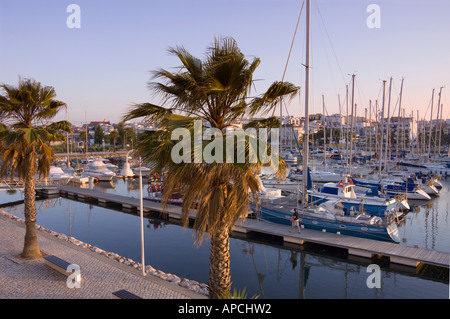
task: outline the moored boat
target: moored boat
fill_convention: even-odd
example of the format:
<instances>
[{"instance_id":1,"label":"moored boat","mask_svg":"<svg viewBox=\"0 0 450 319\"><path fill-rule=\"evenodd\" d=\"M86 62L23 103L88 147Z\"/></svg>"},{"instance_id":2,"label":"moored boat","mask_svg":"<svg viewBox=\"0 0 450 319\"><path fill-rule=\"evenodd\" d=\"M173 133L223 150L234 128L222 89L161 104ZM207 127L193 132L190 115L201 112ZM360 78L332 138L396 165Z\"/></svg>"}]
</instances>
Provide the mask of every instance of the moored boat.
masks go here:
<instances>
[{"instance_id":1,"label":"moored boat","mask_svg":"<svg viewBox=\"0 0 450 319\"><path fill-rule=\"evenodd\" d=\"M312 170L310 173L311 178L314 183L339 182L342 178L341 174L339 174L331 172L324 171ZM302 172L299 170L295 171L291 171L288 177L294 180L302 181Z\"/></svg>"},{"instance_id":2,"label":"moored boat","mask_svg":"<svg viewBox=\"0 0 450 319\"><path fill-rule=\"evenodd\" d=\"M81 174L82 177L93 177L98 179L98 181L110 181L114 178L115 174L113 171L109 170L103 162L104 161L98 160L89 160L86 167L83 170Z\"/></svg>"},{"instance_id":3,"label":"moored boat","mask_svg":"<svg viewBox=\"0 0 450 319\"><path fill-rule=\"evenodd\" d=\"M337 183L326 183L319 191L308 190L308 201L317 205L332 200L341 200L345 210L365 211L374 216L384 217L387 215L393 214L397 217L401 217L401 213L399 209L399 201L395 198L378 197L374 196L357 195L354 189L355 185L351 182L351 179L345 179Z\"/></svg>"},{"instance_id":4,"label":"moored boat","mask_svg":"<svg viewBox=\"0 0 450 319\"><path fill-rule=\"evenodd\" d=\"M429 200L432 198L420 188L420 185L416 185L412 183L393 181L384 180L380 182L375 181L366 179L359 179L353 178L353 181L356 186L368 188L375 186L382 192L388 195L393 196L402 195L406 195L408 199L421 200Z\"/></svg>"},{"instance_id":5,"label":"moored boat","mask_svg":"<svg viewBox=\"0 0 450 319\"><path fill-rule=\"evenodd\" d=\"M291 225L290 219L295 209L298 209L299 217L299 223L302 228L323 231L364 238L398 243L400 242L399 233L395 220L392 216L384 218L367 214L363 212L355 212L349 211L345 212L341 201L337 200L332 201L328 201L315 208L298 208L296 204L291 202L287 198L278 200L274 203L270 204L266 203L260 205L257 210L255 206L252 207L259 219L271 222L286 225Z\"/></svg>"},{"instance_id":6,"label":"moored boat","mask_svg":"<svg viewBox=\"0 0 450 319\"><path fill-rule=\"evenodd\" d=\"M48 179L53 180L55 180L63 182L67 182L72 179L73 176L63 171L61 167L55 166L50 166L48 177Z\"/></svg>"}]
</instances>

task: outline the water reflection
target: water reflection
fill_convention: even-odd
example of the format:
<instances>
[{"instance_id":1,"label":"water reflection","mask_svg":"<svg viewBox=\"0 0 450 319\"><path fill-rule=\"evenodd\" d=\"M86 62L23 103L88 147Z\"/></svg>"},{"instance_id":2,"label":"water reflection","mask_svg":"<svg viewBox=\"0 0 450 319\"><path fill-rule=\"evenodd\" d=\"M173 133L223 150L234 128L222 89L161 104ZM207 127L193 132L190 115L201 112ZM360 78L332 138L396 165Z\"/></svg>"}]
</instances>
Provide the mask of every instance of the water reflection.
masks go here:
<instances>
[{"instance_id":1,"label":"water reflection","mask_svg":"<svg viewBox=\"0 0 450 319\"><path fill-rule=\"evenodd\" d=\"M230 242L232 279L234 288L241 290L245 288L249 297L257 295L261 298L448 298L448 270L444 271L431 267L424 267L417 270L406 267L393 267L384 259L370 260L350 256L343 250L314 245L302 247L284 244L269 237L237 234L233 233ZM134 260L140 260L139 218L135 211L125 213L121 209L112 207L103 207L94 202L80 202L60 197L37 201L38 213L38 224L55 231L69 235L83 241ZM209 260L209 244L207 240L199 248L195 247L191 229L184 230L176 220L165 220L152 215L145 215L145 233L146 259L154 268L183 277L203 282L208 282ZM448 196L442 195L427 204L419 206L410 212L399 227L405 244L446 251L450 250L449 240L450 228L448 218ZM107 183L94 184L94 189L135 197L139 196L139 182L131 180L115 180L112 186ZM366 268L373 261L381 266L381 287L377 289L368 289L366 282L368 275ZM20 191L14 192L0 192L0 203L22 200L24 194ZM23 205L19 204L4 210L23 218Z\"/></svg>"}]
</instances>

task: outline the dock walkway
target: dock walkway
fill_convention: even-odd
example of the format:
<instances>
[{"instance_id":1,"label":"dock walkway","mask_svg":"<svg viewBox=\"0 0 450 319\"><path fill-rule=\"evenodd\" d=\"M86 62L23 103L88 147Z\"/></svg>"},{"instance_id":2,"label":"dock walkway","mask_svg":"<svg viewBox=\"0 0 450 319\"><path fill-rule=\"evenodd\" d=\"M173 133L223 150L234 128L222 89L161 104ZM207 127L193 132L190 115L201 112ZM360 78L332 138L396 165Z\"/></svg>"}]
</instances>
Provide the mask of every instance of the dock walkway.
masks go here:
<instances>
[{"instance_id":1,"label":"dock walkway","mask_svg":"<svg viewBox=\"0 0 450 319\"><path fill-rule=\"evenodd\" d=\"M354 237L306 229L302 229L301 233L295 232L289 232L290 227L254 219L248 218L239 222L234 226L233 231L243 233L251 233L251 232L281 237L286 242L302 245L308 243L312 243L346 249L350 255L358 256L368 258L372 258L376 256L384 256L389 257L391 263L404 265L413 267L417 267L422 264L426 264L446 268L450 268L450 253L436 251L418 247ZM107 205L112 204L122 205L125 209L140 209L140 199L108 193L100 192L93 190L67 186L59 186L59 192L68 197L84 199L90 198L95 199L100 203ZM144 212L160 212L167 213L170 218L181 219L181 206L167 205L164 209L161 203L144 200L143 205ZM195 219L195 211L189 215L191 219Z\"/></svg>"}]
</instances>

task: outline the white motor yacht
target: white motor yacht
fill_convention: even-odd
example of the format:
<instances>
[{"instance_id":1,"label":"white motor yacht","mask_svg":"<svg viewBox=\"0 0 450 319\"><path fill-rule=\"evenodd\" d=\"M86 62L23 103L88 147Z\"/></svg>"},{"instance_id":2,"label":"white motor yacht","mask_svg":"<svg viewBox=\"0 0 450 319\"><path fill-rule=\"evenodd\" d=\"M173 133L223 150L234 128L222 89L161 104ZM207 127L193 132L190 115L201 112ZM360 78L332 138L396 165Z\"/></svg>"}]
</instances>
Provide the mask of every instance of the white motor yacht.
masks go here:
<instances>
[{"instance_id":1,"label":"white motor yacht","mask_svg":"<svg viewBox=\"0 0 450 319\"><path fill-rule=\"evenodd\" d=\"M50 166L49 175L48 174L48 179L62 181L62 182L66 182L72 179L72 175L69 174L63 171L61 167L54 166Z\"/></svg>"},{"instance_id":2,"label":"white motor yacht","mask_svg":"<svg viewBox=\"0 0 450 319\"><path fill-rule=\"evenodd\" d=\"M98 179L98 181L111 181L115 175L115 173L107 168L103 161L99 160L89 160L86 167L81 174L83 178L84 177L93 177Z\"/></svg>"}]
</instances>

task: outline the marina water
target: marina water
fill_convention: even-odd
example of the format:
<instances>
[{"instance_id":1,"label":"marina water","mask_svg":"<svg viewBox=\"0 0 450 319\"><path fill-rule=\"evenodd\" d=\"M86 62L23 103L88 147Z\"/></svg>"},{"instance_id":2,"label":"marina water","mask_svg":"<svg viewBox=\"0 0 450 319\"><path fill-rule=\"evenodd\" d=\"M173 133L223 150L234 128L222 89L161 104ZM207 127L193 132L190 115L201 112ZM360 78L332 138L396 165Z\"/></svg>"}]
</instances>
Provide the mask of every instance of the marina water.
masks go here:
<instances>
[{"instance_id":1,"label":"marina water","mask_svg":"<svg viewBox=\"0 0 450 319\"><path fill-rule=\"evenodd\" d=\"M230 240L232 287L240 291L245 288L248 297L293 299L300 298L352 298L383 299L404 298L408 299L449 298L449 276L448 269L425 267L417 271L413 268L390 265L388 261L382 258L375 261L349 256L345 251L329 247L310 245L304 247L284 244L278 239L265 236L233 234ZM95 204L58 197L37 201L38 212L37 223L47 228L136 261L140 261L140 223L138 214L99 206ZM148 214L144 219L146 264L162 271L203 283L208 283L209 261L209 243L207 238L200 247L195 246L191 228L185 229L175 221L162 220ZM413 208L399 226L401 245L417 246L433 250L450 252L450 180L442 179L443 186L440 195L427 202L412 202ZM95 190L135 197L139 197L138 180L115 179L110 183L99 183L94 186ZM381 288L369 288L366 281L371 274L366 268L372 263L377 263L381 268ZM0 192L0 204L23 200L23 191L4 191ZM23 219L23 204L1 209Z\"/></svg>"}]
</instances>

